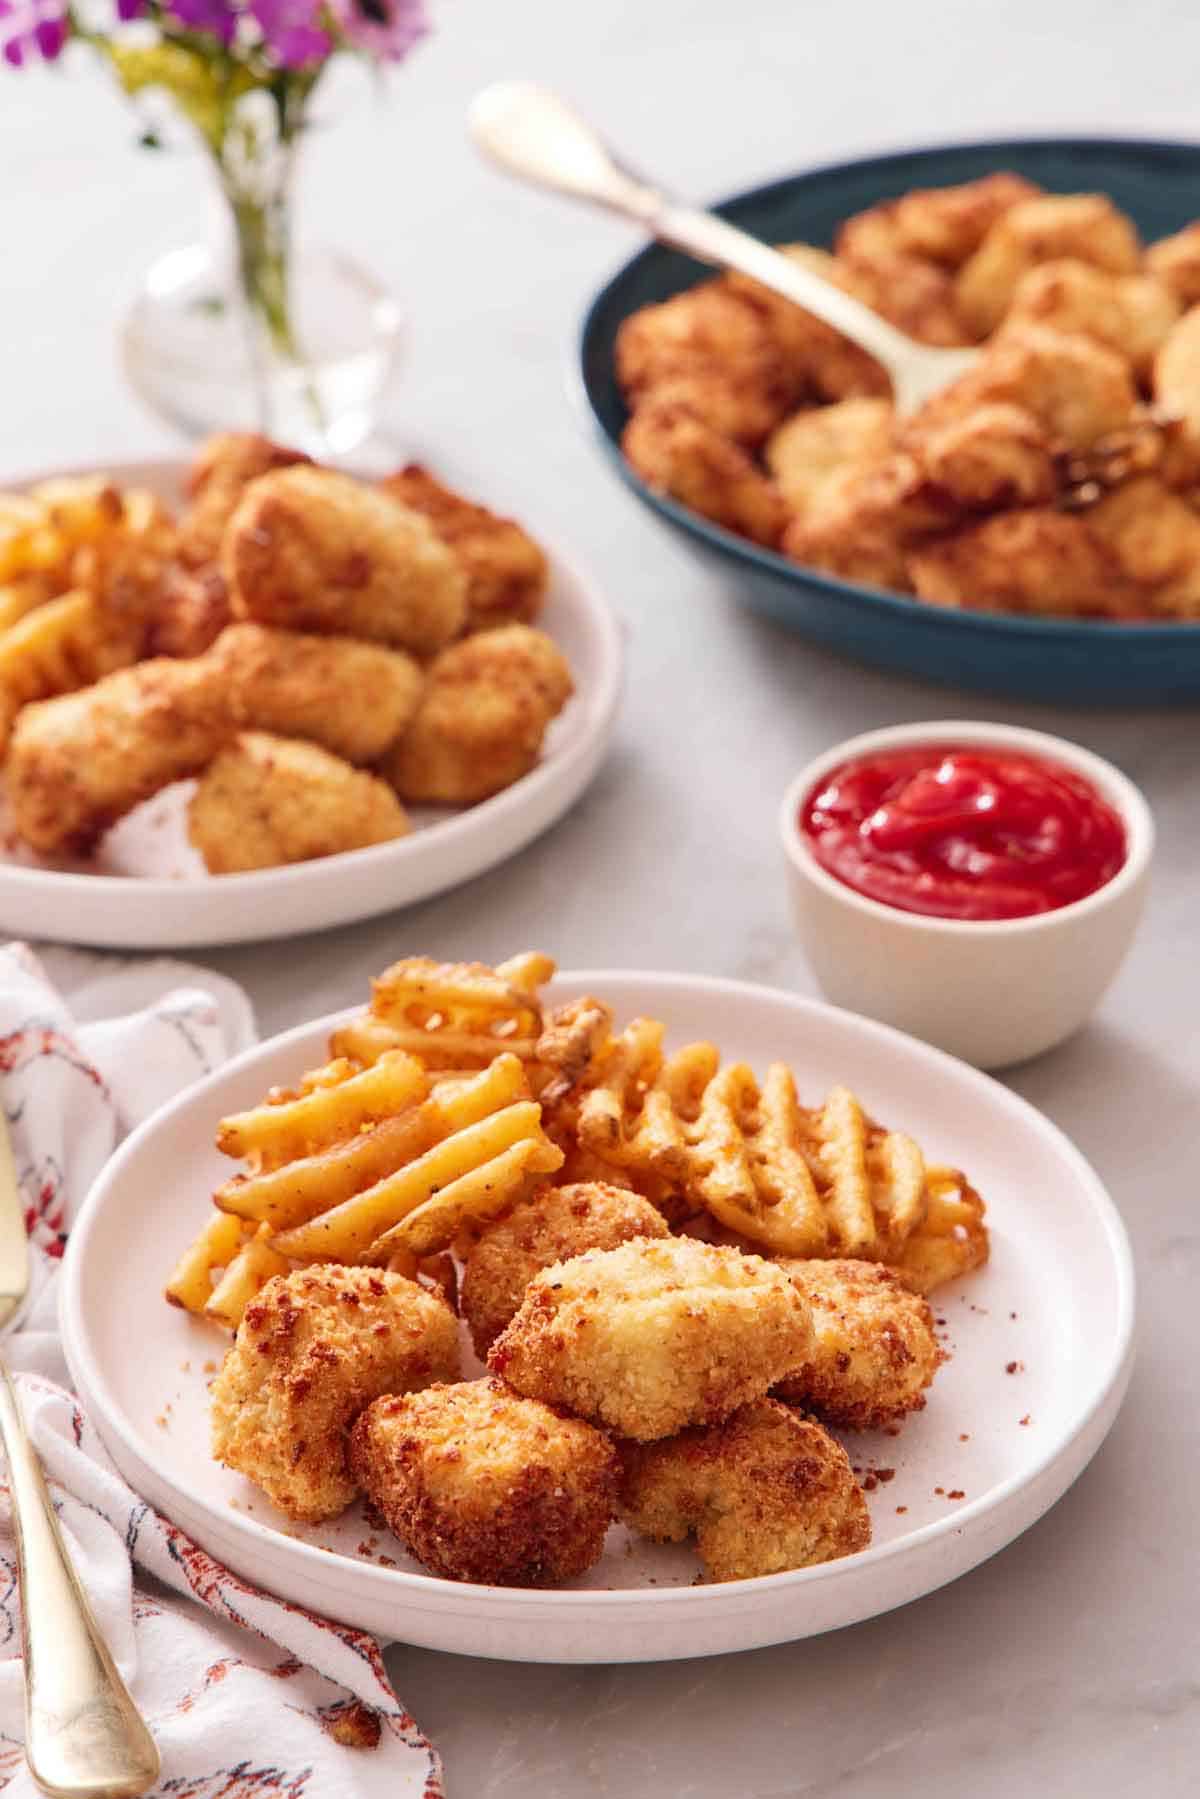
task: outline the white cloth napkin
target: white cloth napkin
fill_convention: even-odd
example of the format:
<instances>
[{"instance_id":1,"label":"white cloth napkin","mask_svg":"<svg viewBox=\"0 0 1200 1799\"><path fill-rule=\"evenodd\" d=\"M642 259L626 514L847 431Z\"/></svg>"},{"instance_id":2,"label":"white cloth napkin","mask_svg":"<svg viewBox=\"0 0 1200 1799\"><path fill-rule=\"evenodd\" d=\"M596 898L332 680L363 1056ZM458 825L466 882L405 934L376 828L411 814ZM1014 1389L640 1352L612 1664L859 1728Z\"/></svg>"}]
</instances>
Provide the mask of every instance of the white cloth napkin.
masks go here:
<instances>
[{"instance_id":1,"label":"white cloth napkin","mask_svg":"<svg viewBox=\"0 0 1200 1799\"><path fill-rule=\"evenodd\" d=\"M160 1747L164 1772L155 1799L384 1799L441 1799L439 1757L394 1696L374 1639L252 1590L141 1500L119 1475L67 1387L56 1322L56 1275L73 1219L98 1171L122 1135L164 1101L254 1040L253 1014L239 987L213 973L167 961L118 966L108 959L72 957L70 1008L25 945L0 947L0 1092L9 1126L35 1262L30 1301L3 1346L18 1380L26 1421L49 1476L68 1546L109 1645ZM6 1486L0 1494L0 1790L11 1799L37 1799L24 1759L19 1596Z\"/></svg>"}]
</instances>

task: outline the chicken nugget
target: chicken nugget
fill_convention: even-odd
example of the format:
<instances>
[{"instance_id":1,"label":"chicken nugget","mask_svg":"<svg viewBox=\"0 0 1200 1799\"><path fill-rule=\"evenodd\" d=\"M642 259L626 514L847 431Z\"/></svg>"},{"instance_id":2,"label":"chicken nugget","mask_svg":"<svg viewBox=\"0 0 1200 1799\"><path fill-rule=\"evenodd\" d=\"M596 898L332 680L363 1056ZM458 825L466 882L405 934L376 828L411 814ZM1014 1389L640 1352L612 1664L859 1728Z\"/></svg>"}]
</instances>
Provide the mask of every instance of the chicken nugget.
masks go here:
<instances>
[{"instance_id":1,"label":"chicken nugget","mask_svg":"<svg viewBox=\"0 0 1200 1799\"><path fill-rule=\"evenodd\" d=\"M34 848L44 852L87 849L121 816L171 782L199 773L233 734L234 725L220 676L203 662L159 658L113 673L84 690L23 708L15 723L7 767L7 789L16 832Z\"/></svg>"},{"instance_id":2,"label":"chicken nugget","mask_svg":"<svg viewBox=\"0 0 1200 1799\"><path fill-rule=\"evenodd\" d=\"M668 1236L667 1222L649 1201L632 1191L598 1179L557 1187L544 1186L484 1230L467 1257L462 1289L462 1313L470 1329L476 1352L484 1359L492 1343L519 1310L527 1285L542 1269L591 1249L610 1249L636 1238L662 1238Z\"/></svg>"},{"instance_id":3,"label":"chicken nugget","mask_svg":"<svg viewBox=\"0 0 1200 1799\"><path fill-rule=\"evenodd\" d=\"M466 575L467 632L514 622L531 622L540 611L549 573L547 558L538 544L515 522L470 501L443 485L426 469L413 462L378 484L402 504L427 518L440 540L449 548Z\"/></svg>"},{"instance_id":4,"label":"chicken nugget","mask_svg":"<svg viewBox=\"0 0 1200 1799\"><path fill-rule=\"evenodd\" d=\"M1114 553L1126 577L1144 591L1146 610L1158 615L1188 617L1200 616L1200 516L1181 498L1167 488L1159 478L1149 474L1118 485L1087 510L1087 525Z\"/></svg>"},{"instance_id":5,"label":"chicken nugget","mask_svg":"<svg viewBox=\"0 0 1200 1799\"><path fill-rule=\"evenodd\" d=\"M459 633L467 617L467 578L453 554L438 537L428 519L377 488L340 473L316 467L292 467L263 476L249 485L230 521L223 543L222 564L235 616L270 625L379 640L424 656L435 652Z\"/></svg>"},{"instance_id":6,"label":"chicken nugget","mask_svg":"<svg viewBox=\"0 0 1200 1799\"><path fill-rule=\"evenodd\" d=\"M348 638L294 633L247 622L228 626L211 649L209 659L226 677L232 707L238 724L280 736L307 739L352 763L374 762L398 737L415 713L426 680L420 666L404 652Z\"/></svg>"},{"instance_id":7,"label":"chicken nugget","mask_svg":"<svg viewBox=\"0 0 1200 1799\"><path fill-rule=\"evenodd\" d=\"M877 1429L925 1405L924 1395L943 1359L934 1332L932 1314L926 1299L906 1289L889 1270L875 1263L851 1260L787 1260L781 1263L810 1308L815 1341L808 1360L772 1389L773 1397L804 1406L829 1424L854 1429Z\"/></svg>"},{"instance_id":8,"label":"chicken nugget","mask_svg":"<svg viewBox=\"0 0 1200 1799\"><path fill-rule=\"evenodd\" d=\"M638 1240L607 1250L590 1250L541 1271L528 1286L521 1307L491 1349L488 1366L520 1392L558 1404L638 1441L667 1436L688 1425L715 1422L748 1400L761 1396L808 1356L813 1334L808 1309L782 1270L759 1257L682 1238Z\"/></svg>"},{"instance_id":9,"label":"chicken nugget","mask_svg":"<svg viewBox=\"0 0 1200 1799\"><path fill-rule=\"evenodd\" d=\"M983 401L977 407L925 430L914 428L904 437L931 483L945 491L961 508L979 510L1042 502L1054 498L1060 483L1046 428L1026 408L1004 401Z\"/></svg>"},{"instance_id":10,"label":"chicken nugget","mask_svg":"<svg viewBox=\"0 0 1200 1799\"><path fill-rule=\"evenodd\" d=\"M415 716L379 768L406 802L465 806L491 796L531 771L538 758L546 731L574 689L569 666L553 640L536 628L515 624L476 634L442 652L430 665L426 687Z\"/></svg>"},{"instance_id":11,"label":"chicken nugget","mask_svg":"<svg viewBox=\"0 0 1200 1799\"><path fill-rule=\"evenodd\" d=\"M1140 377L1149 373L1154 357L1180 313L1180 302L1165 285L1146 275L1115 275L1074 258L1049 261L1030 270L1020 279L1005 317L1003 330L1022 323L1042 324L1064 332L1089 336L1126 358Z\"/></svg>"},{"instance_id":12,"label":"chicken nugget","mask_svg":"<svg viewBox=\"0 0 1200 1799\"><path fill-rule=\"evenodd\" d=\"M1037 185L1012 172L1001 171L972 181L940 188L911 190L889 205L896 246L907 253L927 257L950 268L957 268L978 248L996 221L1018 203L1038 197L1042 190Z\"/></svg>"},{"instance_id":13,"label":"chicken nugget","mask_svg":"<svg viewBox=\"0 0 1200 1799\"><path fill-rule=\"evenodd\" d=\"M801 311L785 301L768 306L751 302L744 285L722 278L705 282L660 304L643 308L623 320L616 337L615 360L618 381L632 411L663 387L684 379L717 377L723 386L722 402L727 414L731 405L730 384L742 396L735 437L752 448L797 401L801 376L792 344L780 341L781 321Z\"/></svg>"},{"instance_id":14,"label":"chicken nugget","mask_svg":"<svg viewBox=\"0 0 1200 1799\"><path fill-rule=\"evenodd\" d=\"M219 433L201 443L192 462L186 482L189 503L179 523L178 553L184 566L194 570L216 564L227 525L250 481L279 468L312 462L305 453L277 444L256 433Z\"/></svg>"},{"instance_id":15,"label":"chicken nugget","mask_svg":"<svg viewBox=\"0 0 1200 1799\"><path fill-rule=\"evenodd\" d=\"M165 570L148 628L148 650L151 655L183 658L201 656L216 640L232 618L226 584L216 563L194 569L176 563Z\"/></svg>"},{"instance_id":16,"label":"chicken nugget","mask_svg":"<svg viewBox=\"0 0 1200 1799\"><path fill-rule=\"evenodd\" d=\"M986 346L975 369L931 399L912 419L910 430L923 434L986 403L1005 403L1022 407L1039 421L1054 448L1086 449L1100 439L1130 426L1137 416L1137 394L1127 360L1090 337L1021 321L1006 330Z\"/></svg>"},{"instance_id":17,"label":"chicken nugget","mask_svg":"<svg viewBox=\"0 0 1200 1799\"><path fill-rule=\"evenodd\" d=\"M794 516L784 533L782 550L790 559L829 571L844 579L901 592L911 591L906 554L910 545L956 521L958 508L946 493L933 487L917 459L906 451L897 451L878 463L865 465L839 484L830 484L821 511Z\"/></svg>"},{"instance_id":18,"label":"chicken nugget","mask_svg":"<svg viewBox=\"0 0 1200 1799\"><path fill-rule=\"evenodd\" d=\"M506 1586L542 1586L581 1575L597 1561L615 1511L619 1466L615 1450L600 1432L533 1399L517 1397L496 1379L480 1379L377 1400L360 1417L350 1437L350 1468L397 1537L434 1573L448 1579Z\"/></svg>"},{"instance_id":19,"label":"chicken nugget","mask_svg":"<svg viewBox=\"0 0 1200 1799\"><path fill-rule=\"evenodd\" d=\"M788 507L795 516L810 517L821 512L850 476L883 460L892 446L893 410L890 400L860 396L795 414L778 427L765 444L764 458Z\"/></svg>"},{"instance_id":20,"label":"chicken nugget","mask_svg":"<svg viewBox=\"0 0 1200 1799\"><path fill-rule=\"evenodd\" d=\"M621 1514L634 1529L656 1541L679 1541L695 1534L697 1549L710 1581L738 1580L803 1568L853 1554L867 1547L871 1534L868 1508L843 1448L817 1423L768 1398L744 1405L721 1423L648 1444L622 1443Z\"/></svg>"},{"instance_id":21,"label":"chicken nugget","mask_svg":"<svg viewBox=\"0 0 1200 1799\"><path fill-rule=\"evenodd\" d=\"M1139 238L1131 220L1103 194L1070 195L1045 195L1018 203L1004 211L956 277L955 296L960 313L979 337L990 335L1004 317L1023 276L1037 264L1070 257L1115 274L1136 273L1142 253Z\"/></svg>"},{"instance_id":22,"label":"chicken nugget","mask_svg":"<svg viewBox=\"0 0 1200 1799\"><path fill-rule=\"evenodd\" d=\"M1185 308L1200 302L1200 220L1150 246L1146 251L1144 261L1147 272L1169 289Z\"/></svg>"},{"instance_id":23,"label":"chicken nugget","mask_svg":"<svg viewBox=\"0 0 1200 1799\"><path fill-rule=\"evenodd\" d=\"M1165 412L1183 421L1186 436L1193 442L1200 441L1200 304L1184 314L1169 332L1154 361L1153 390L1156 403Z\"/></svg>"},{"instance_id":24,"label":"chicken nugget","mask_svg":"<svg viewBox=\"0 0 1200 1799\"><path fill-rule=\"evenodd\" d=\"M457 1322L442 1297L397 1274L340 1265L319 1265L270 1279L249 1305L211 1390L213 1457L252 1479L280 1511L297 1520L315 1522L337 1515L354 1499L359 1486L347 1463L347 1432L358 1414L376 1398L457 1377L460 1368Z\"/></svg>"},{"instance_id":25,"label":"chicken nugget","mask_svg":"<svg viewBox=\"0 0 1200 1799\"><path fill-rule=\"evenodd\" d=\"M812 313L742 274L730 273L722 278L722 286L758 309L785 358L787 382L769 393L772 416L761 420L757 433L728 431L753 448L781 418L780 403L784 395L808 394L830 402L862 396L885 397L890 394L890 380L881 365L866 351ZM785 258L867 304L873 306L877 287L869 276L840 262L826 251L799 241L775 246ZM736 379L736 390L744 406L759 391L751 384ZM655 398L667 399L666 385L660 382L654 386ZM718 418L705 412L700 414L723 430Z\"/></svg>"},{"instance_id":26,"label":"chicken nugget","mask_svg":"<svg viewBox=\"0 0 1200 1799\"><path fill-rule=\"evenodd\" d=\"M772 548L778 544L788 513L783 497L740 444L724 436L693 413L668 399L660 402L653 393L637 407L622 434L622 448L629 463L649 485L723 527Z\"/></svg>"},{"instance_id":27,"label":"chicken nugget","mask_svg":"<svg viewBox=\"0 0 1200 1799\"><path fill-rule=\"evenodd\" d=\"M188 836L211 874L230 874L315 859L390 841L408 834L411 825L389 784L312 744L256 732L243 732L213 760L202 776L188 806Z\"/></svg>"},{"instance_id":28,"label":"chicken nugget","mask_svg":"<svg viewBox=\"0 0 1200 1799\"><path fill-rule=\"evenodd\" d=\"M1139 597L1125 577L1118 558L1090 526L1084 515L1034 506L993 515L946 538L913 549L908 556L909 573L918 596L934 605L1049 615L1107 616L1138 609Z\"/></svg>"}]
</instances>

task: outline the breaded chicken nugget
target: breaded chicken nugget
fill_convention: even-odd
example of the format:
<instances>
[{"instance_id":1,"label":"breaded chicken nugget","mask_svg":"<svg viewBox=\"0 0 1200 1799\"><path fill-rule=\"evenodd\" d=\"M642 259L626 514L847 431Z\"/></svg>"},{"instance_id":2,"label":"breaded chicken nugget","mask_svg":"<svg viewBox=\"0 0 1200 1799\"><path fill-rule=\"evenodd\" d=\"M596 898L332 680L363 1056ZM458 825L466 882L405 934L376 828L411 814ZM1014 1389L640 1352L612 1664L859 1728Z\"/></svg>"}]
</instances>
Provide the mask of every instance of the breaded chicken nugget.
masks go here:
<instances>
[{"instance_id":1,"label":"breaded chicken nugget","mask_svg":"<svg viewBox=\"0 0 1200 1799\"><path fill-rule=\"evenodd\" d=\"M233 733L233 723L220 676L202 662L161 658L121 670L79 692L23 708L14 728L7 767L7 790L17 832L28 844L44 852L87 849L118 818L171 782L195 774L209 762Z\"/></svg>"},{"instance_id":2,"label":"breaded chicken nugget","mask_svg":"<svg viewBox=\"0 0 1200 1799\"><path fill-rule=\"evenodd\" d=\"M1163 410L1184 421L1187 435L1194 441L1200 440L1200 304L1189 310L1172 328L1155 358L1153 374L1154 400Z\"/></svg>"},{"instance_id":3,"label":"breaded chicken nugget","mask_svg":"<svg viewBox=\"0 0 1200 1799\"><path fill-rule=\"evenodd\" d=\"M764 1399L742 1406L722 1423L649 1444L621 1443L623 1516L634 1529L657 1541L679 1541L693 1534L708 1577L714 1581L738 1580L807 1567L855 1553L867 1547L871 1534L868 1508L843 1448L816 1422L800 1417L774 1400Z\"/></svg>"},{"instance_id":4,"label":"breaded chicken nugget","mask_svg":"<svg viewBox=\"0 0 1200 1799\"><path fill-rule=\"evenodd\" d=\"M467 578L428 520L377 488L328 469L297 466L263 476L248 487L231 520L223 542L222 565L235 615L269 625L375 639L424 655L433 653L459 633L466 619Z\"/></svg>"},{"instance_id":5,"label":"breaded chicken nugget","mask_svg":"<svg viewBox=\"0 0 1200 1799\"><path fill-rule=\"evenodd\" d=\"M619 1467L615 1450L599 1431L534 1400L514 1396L499 1380L481 1379L378 1400L361 1415L351 1435L350 1468L395 1534L431 1571L445 1578L491 1585L539 1586L579 1576L598 1560L615 1508Z\"/></svg>"},{"instance_id":6,"label":"breaded chicken nugget","mask_svg":"<svg viewBox=\"0 0 1200 1799\"><path fill-rule=\"evenodd\" d=\"M482 1358L519 1309L529 1282L544 1268L590 1249L610 1249L636 1238L662 1238L668 1235L667 1223L653 1205L636 1193L598 1180L540 1189L506 1216L489 1225L468 1253L460 1303L477 1352Z\"/></svg>"},{"instance_id":7,"label":"breaded chicken nugget","mask_svg":"<svg viewBox=\"0 0 1200 1799\"><path fill-rule=\"evenodd\" d=\"M534 768L547 729L574 689L570 669L560 650L545 633L519 623L475 635L445 650L431 663L424 693L413 720L379 767L406 802L469 805L503 789Z\"/></svg>"},{"instance_id":8,"label":"breaded chicken nugget","mask_svg":"<svg viewBox=\"0 0 1200 1799\"><path fill-rule=\"evenodd\" d=\"M1024 407L1004 401L984 401L971 410L926 429L911 429L905 439L931 482L968 510L1038 503L1054 498L1060 484L1048 434L1043 425Z\"/></svg>"},{"instance_id":9,"label":"breaded chicken nugget","mask_svg":"<svg viewBox=\"0 0 1200 1799\"><path fill-rule=\"evenodd\" d=\"M233 711L239 725L285 737L304 738L353 763L373 762L396 740L414 715L426 680L420 666L404 652L347 638L302 634L245 623L230 625L215 643L208 657L226 679Z\"/></svg>"},{"instance_id":10,"label":"breaded chicken nugget","mask_svg":"<svg viewBox=\"0 0 1200 1799\"><path fill-rule=\"evenodd\" d=\"M315 744L244 731L214 759L201 778L188 807L188 835L212 874L226 874L279 866L358 849L400 838L410 831L410 822L388 783L335 757Z\"/></svg>"},{"instance_id":11,"label":"breaded chicken nugget","mask_svg":"<svg viewBox=\"0 0 1200 1799\"><path fill-rule=\"evenodd\" d=\"M1139 595L1132 591L1115 554L1090 526L1085 515L1033 506L993 515L950 536L909 551L908 568L915 590L921 598L935 605L1053 615L1105 616L1139 609Z\"/></svg>"},{"instance_id":12,"label":"breaded chicken nugget","mask_svg":"<svg viewBox=\"0 0 1200 1799\"><path fill-rule=\"evenodd\" d=\"M807 1358L812 1340L808 1309L782 1269L760 1258L682 1238L637 1240L609 1250L591 1250L545 1269L530 1282L520 1308L489 1354L489 1367L518 1391L565 1407L639 1441L668 1436L688 1425L711 1423L764 1392Z\"/></svg>"},{"instance_id":13,"label":"breaded chicken nugget","mask_svg":"<svg viewBox=\"0 0 1200 1799\"><path fill-rule=\"evenodd\" d=\"M231 616L227 587L216 563L193 569L177 563L166 570L149 622L148 635L148 653L155 656L194 657L204 654L230 622Z\"/></svg>"},{"instance_id":14,"label":"breaded chicken nugget","mask_svg":"<svg viewBox=\"0 0 1200 1799\"><path fill-rule=\"evenodd\" d=\"M1056 446L1082 449L1132 423L1138 399L1127 360L1087 336L1023 322L1012 326L986 346L976 368L931 401L913 420L914 427L931 427L952 416L960 416L985 402L1005 402L1023 407L1039 421Z\"/></svg>"},{"instance_id":15,"label":"breaded chicken nugget","mask_svg":"<svg viewBox=\"0 0 1200 1799\"><path fill-rule=\"evenodd\" d=\"M1121 483L1087 510L1087 521L1092 531L1114 552L1126 577L1144 591L1146 610L1162 616L1195 617L1200 614L1200 516L1178 495L1172 492L1153 474Z\"/></svg>"},{"instance_id":16,"label":"breaded chicken nugget","mask_svg":"<svg viewBox=\"0 0 1200 1799\"><path fill-rule=\"evenodd\" d=\"M741 394L736 438L752 447L790 410L799 396L802 373L795 356L795 345L780 339L780 319L808 317L784 301L785 312L752 303L744 286L722 278L705 282L658 305L646 306L623 320L616 338L615 357L618 380L632 410L662 387L679 381L714 376L721 380L726 421L730 404L729 383Z\"/></svg>"},{"instance_id":17,"label":"breaded chicken nugget","mask_svg":"<svg viewBox=\"0 0 1200 1799\"><path fill-rule=\"evenodd\" d=\"M965 183L934 189L913 189L888 205L898 247L907 253L924 256L954 269L974 253L997 220L1018 203L1038 197L1041 191L1035 184L1014 173L1002 171Z\"/></svg>"},{"instance_id":18,"label":"breaded chicken nugget","mask_svg":"<svg viewBox=\"0 0 1200 1799\"><path fill-rule=\"evenodd\" d=\"M1152 245L1146 251L1144 261L1147 272L1172 291L1184 307L1191 307L1200 301L1200 220Z\"/></svg>"},{"instance_id":19,"label":"breaded chicken nugget","mask_svg":"<svg viewBox=\"0 0 1200 1799\"><path fill-rule=\"evenodd\" d=\"M891 384L881 365L859 346L813 314L741 274L728 273L721 283L728 291L749 302L766 318L771 334L784 355L788 372L786 387L770 393L772 413L755 433L730 432L752 447L779 421L781 392L808 393L831 402L862 396L887 397ZM871 306L875 303L876 285L870 276L837 260L825 250L800 242L776 246L783 256ZM756 390L740 380L736 389L743 398L753 395ZM664 383L655 383L655 398L668 398ZM700 413L720 429L718 418Z\"/></svg>"},{"instance_id":20,"label":"breaded chicken nugget","mask_svg":"<svg viewBox=\"0 0 1200 1799\"><path fill-rule=\"evenodd\" d=\"M1142 249L1134 224L1103 194L1045 195L1018 203L1004 211L957 276L955 294L961 315L980 337L993 331L1006 313L1022 277L1037 264L1070 257L1115 274L1134 274L1138 268Z\"/></svg>"},{"instance_id":21,"label":"breaded chicken nugget","mask_svg":"<svg viewBox=\"0 0 1200 1799\"><path fill-rule=\"evenodd\" d=\"M636 409L622 433L622 448L632 467L654 488L725 528L772 548L778 544L787 515L786 504L774 484L764 475L744 448L668 397L660 402L653 391Z\"/></svg>"},{"instance_id":22,"label":"breaded chicken nugget","mask_svg":"<svg viewBox=\"0 0 1200 1799\"><path fill-rule=\"evenodd\" d=\"M219 433L208 438L199 446L190 468L186 484L189 503L179 523L179 556L186 567L196 569L217 563L225 529L249 482L276 469L311 462L309 456L253 433Z\"/></svg>"},{"instance_id":23,"label":"breaded chicken nugget","mask_svg":"<svg viewBox=\"0 0 1200 1799\"><path fill-rule=\"evenodd\" d=\"M808 1360L772 1389L775 1398L802 1405L830 1424L855 1429L877 1428L925 1406L924 1396L943 1358L933 1330L933 1318L927 1300L906 1289L889 1270L874 1263L851 1260L788 1260L781 1263L810 1308L815 1340Z\"/></svg>"},{"instance_id":24,"label":"breaded chicken nugget","mask_svg":"<svg viewBox=\"0 0 1200 1799\"><path fill-rule=\"evenodd\" d=\"M763 456L792 514L808 518L824 510L830 497L844 486L848 477L884 460L893 443L893 409L890 401L880 398L859 397L797 413L782 423L767 441Z\"/></svg>"},{"instance_id":25,"label":"breaded chicken nugget","mask_svg":"<svg viewBox=\"0 0 1200 1799\"><path fill-rule=\"evenodd\" d=\"M413 462L385 479L379 485L402 504L426 517L442 542L448 547L464 571L467 582L467 632L513 622L531 622L540 610L549 575L547 558L538 544L515 522L470 501L440 483L428 470Z\"/></svg>"},{"instance_id":26,"label":"breaded chicken nugget","mask_svg":"<svg viewBox=\"0 0 1200 1799\"><path fill-rule=\"evenodd\" d=\"M288 1517L312 1523L338 1514L354 1499L358 1487L346 1464L347 1432L360 1411L383 1393L399 1393L459 1375L457 1320L442 1298L400 1275L355 1267L317 1265L269 1280L246 1310L236 1338L211 1388L213 1457L251 1478Z\"/></svg>"},{"instance_id":27,"label":"breaded chicken nugget","mask_svg":"<svg viewBox=\"0 0 1200 1799\"><path fill-rule=\"evenodd\" d=\"M1026 273L1018 284L1004 321L1003 330L1022 323L1043 324L1064 332L1090 336L1127 359L1140 377L1148 373L1155 355L1181 311L1179 300L1160 282L1146 275L1115 275L1073 258L1046 262Z\"/></svg>"},{"instance_id":28,"label":"breaded chicken nugget","mask_svg":"<svg viewBox=\"0 0 1200 1799\"><path fill-rule=\"evenodd\" d=\"M932 487L919 461L907 451L896 451L877 463L864 465L840 484L832 484L823 497L823 509L793 517L784 534L782 550L791 559L835 573L845 579L900 591L910 591L906 554L910 545L953 523L960 514L956 503L945 493Z\"/></svg>"}]
</instances>

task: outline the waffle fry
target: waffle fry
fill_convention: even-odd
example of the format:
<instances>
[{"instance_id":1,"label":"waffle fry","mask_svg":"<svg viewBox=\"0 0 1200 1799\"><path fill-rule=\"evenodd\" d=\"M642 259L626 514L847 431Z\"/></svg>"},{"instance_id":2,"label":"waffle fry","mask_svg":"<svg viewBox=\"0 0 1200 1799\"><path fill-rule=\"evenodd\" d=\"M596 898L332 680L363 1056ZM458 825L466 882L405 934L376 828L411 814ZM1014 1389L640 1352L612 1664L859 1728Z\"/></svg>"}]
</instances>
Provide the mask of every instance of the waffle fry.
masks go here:
<instances>
[{"instance_id":1,"label":"waffle fry","mask_svg":"<svg viewBox=\"0 0 1200 1799\"><path fill-rule=\"evenodd\" d=\"M989 1245L983 1200L958 1170L939 1167L928 1170L925 1186L926 1210L919 1227L896 1254L888 1258L890 1267L907 1286L924 1294L983 1265L988 1259Z\"/></svg>"},{"instance_id":2,"label":"waffle fry","mask_svg":"<svg viewBox=\"0 0 1200 1799\"><path fill-rule=\"evenodd\" d=\"M408 958L396 963L374 982L371 1009L364 1019L335 1033L330 1045L335 1054L370 1052L385 1045L417 1055L427 1068L441 1070L481 1068L505 1051L531 1062L542 1024L538 988L554 974L554 963L547 957L530 952L491 969L483 964L440 964L428 958Z\"/></svg>"},{"instance_id":3,"label":"waffle fry","mask_svg":"<svg viewBox=\"0 0 1200 1799\"><path fill-rule=\"evenodd\" d=\"M137 660L141 631L112 616L95 596L80 588L37 606L0 635L0 744L4 743L19 709L29 703L73 692Z\"/></svg>"},{"instance_id":4,"label":"waffle fry","mask_svg":"<svg viewBox=\"0 0 1200 1799\"><path fill-rule=\"evenodd\" d=\"M272 1277L289 1272L289 1262L270 1247L265 1226L246 1242L231 1261L214 1287L202 1311L206 1319L236 1331L247 1306Z\"/></svg>"},{"instance_id":5,"label":"waffle fry","mask_svg":"<svg viewBox=\"0 0 1200 1799\"><path fill-rule=\"evenodd\" d=\"M348 1061L333 1065L333 1078L321 1080L322 1070L307 1078L313 1084L297 1095L281 1095L254 1109L222 1119L218 1128L217 1147L229 1157L254 1157L258 1170L271 1171L351 1138L365 1128L395 1117L428 1094L428 1078L419 1061L399 1051L390 1051L370 1067L356 1072Z\"/></svg>"},{"instance_id":6,"label":"waffle fry","mask_svg":"<svg viewBox=\"0 0 1200 1799\"><path fill-rule=\"evenodd\" d=\"M165 1296L169 1303L195 1314L203 1312L212 1294L214 1272L226 1267L237 1255L243 1239L244 1226L238 1218L218 1213L209 1220L179 1260L165 1288Z\"/></svg>"}]
</instances>

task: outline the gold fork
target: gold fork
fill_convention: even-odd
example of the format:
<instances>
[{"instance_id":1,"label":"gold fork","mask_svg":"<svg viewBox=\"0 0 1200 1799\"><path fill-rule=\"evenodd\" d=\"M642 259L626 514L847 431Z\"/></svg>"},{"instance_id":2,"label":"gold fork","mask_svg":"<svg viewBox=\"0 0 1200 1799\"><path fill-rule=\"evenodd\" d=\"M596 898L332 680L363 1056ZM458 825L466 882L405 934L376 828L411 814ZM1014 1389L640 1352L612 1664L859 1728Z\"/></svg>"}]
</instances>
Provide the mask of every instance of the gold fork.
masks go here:
<instances>
[{"instance_id":1,"label":"gold fork","mask_svg":"<svg viewBox=\"0 0 1200 1799\"><path fill-rule=\"evenodd\" d=\"M15 1388L0 1356L0 1436L6 1456L21 1591L26 1713L26 1756L34 1781L53 1799L138 1799L159 1779L159 1753L112 1660L68 1556L41 1468L26 1433ZM26 1297L29 1281L28 1242L6 1121L0 1108L0 1329L8 1324Z\"/></svg>"}]
</instances>

